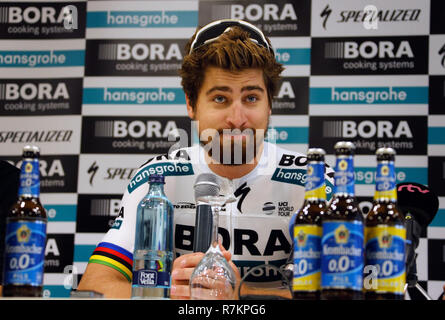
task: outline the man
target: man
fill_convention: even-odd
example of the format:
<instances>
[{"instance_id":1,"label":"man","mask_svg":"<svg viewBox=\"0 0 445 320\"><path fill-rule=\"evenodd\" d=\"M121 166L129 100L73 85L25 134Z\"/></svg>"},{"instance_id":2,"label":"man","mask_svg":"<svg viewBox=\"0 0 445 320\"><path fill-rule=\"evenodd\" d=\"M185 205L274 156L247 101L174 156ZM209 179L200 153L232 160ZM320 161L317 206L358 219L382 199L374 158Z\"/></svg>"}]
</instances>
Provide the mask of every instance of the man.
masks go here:
<instances>
[{"instance_id":1,"label":"man","mask_svg":"<svg viewBox=\"0 0 445 320\"><path fill-rule=\"evenodd\" d=\"M221 194L236 196L236 202L227 204L221 213L219 225L224 255L238 274L238 280L252 267L266 263L281 267L290 255L291 241L288 230L290 217L303 203L306 159L304 155L282 149L273 144L264 141L271 113L271 104L283 67L276 60L269 40L253 25L237 20L220 20L212 23L198 30L187 44L185 57L180 71L189 117L197 123L201 144L171 152L168 156L161 156L148 160L131 180L123 196L121 213L93 254L79 285L79 290L94 290L104 293L106 297L127 298L131 295L132 257L137 204L148 191L148 172L162 173L166 176L165 193L175 206L174 219L174 241L176 258L173 264L171 298L189 299L189 278L205 253L191 253L195 218L193 185L197 176L202 173L215 173L221 180ZM267 282L279 279L275 271L266 270L252 275L248 281Z\"/></svg>"}]
</instances>

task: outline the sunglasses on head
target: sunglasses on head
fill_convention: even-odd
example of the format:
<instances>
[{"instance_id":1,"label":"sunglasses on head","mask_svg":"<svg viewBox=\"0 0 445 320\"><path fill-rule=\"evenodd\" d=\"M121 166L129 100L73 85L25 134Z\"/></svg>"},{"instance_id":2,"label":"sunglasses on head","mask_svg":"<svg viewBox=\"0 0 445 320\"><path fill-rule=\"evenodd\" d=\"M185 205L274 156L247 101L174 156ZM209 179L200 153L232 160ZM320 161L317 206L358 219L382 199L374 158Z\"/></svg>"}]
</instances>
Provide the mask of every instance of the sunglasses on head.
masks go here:
<instances>
[{"instance_id":1,"label":"sunglasses on head","mask_svg":"<svg viewBox=\"0 0 445 320\"><path fill-rule=\"evenodd\" d=\"M250 36L250 40L258 45L267 49L273 53L272 47L270 46L261 30L249 23L241 20L231 19L224 19L222 20L218 20L208 24L202 28L198 31L194 40L191 45L189 53L190 54L195 50L200 47L215 40L224 33L231 29L229 27L239 27L243 30L248 32Z\"/></svg>"}]
</instances>

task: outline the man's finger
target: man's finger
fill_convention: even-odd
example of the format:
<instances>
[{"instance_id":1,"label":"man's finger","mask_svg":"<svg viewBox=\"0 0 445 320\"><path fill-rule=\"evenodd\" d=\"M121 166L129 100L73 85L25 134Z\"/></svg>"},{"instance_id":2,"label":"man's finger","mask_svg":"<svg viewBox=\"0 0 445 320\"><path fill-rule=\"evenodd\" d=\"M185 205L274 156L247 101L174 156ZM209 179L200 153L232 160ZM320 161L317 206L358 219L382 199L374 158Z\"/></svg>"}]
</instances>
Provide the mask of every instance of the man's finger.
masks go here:
<instances>
[{"instance_id":1,"label":"man's finger","mask_svg":"<svg viewBox=\"0 0 445 320\"><path fill-rule=\"evenodd\" d=\"M174 264L173 265L173 269L178 268L187 268L194 267L200 262L204 255L204 253L200 252L196 252L194 253L188 254L181 256L175 260Z\"/></svg>"},{"instance_id":2,"label":"man's finger","mask_svg":"<svg viewBox=\"0 0 445 320\"><path fill-rule=\"evenodd\" d=\"M190 299L190 287L187 285L172 285L170 291L170 295L171 299Z\"/></svg>"},{"instance_id":3,"label":"man's finger","mask_svg":"<svg viewBox=\"0 0 445 320\"><path fill-rule=\"evenodd\" d=\"M219 245L221 250L224 257L228 262L230 266L231 266L235 273L236 278L239 279L241 278L239 271L235 264L231 261L231 252L228 251L223 247L222 242L223 241L219 240Z\"/></svg>"},{"instance_id":4,"label":"man's finger","mask_svg":"<svg viewBox=\"0 0 445 320\"><path fill-rule=\"evenodd\" d=\"M186 281L188 282L194 270L194 268L176 268L176 269L172 271L172 281Z\"/></svg>"}]
</instances>

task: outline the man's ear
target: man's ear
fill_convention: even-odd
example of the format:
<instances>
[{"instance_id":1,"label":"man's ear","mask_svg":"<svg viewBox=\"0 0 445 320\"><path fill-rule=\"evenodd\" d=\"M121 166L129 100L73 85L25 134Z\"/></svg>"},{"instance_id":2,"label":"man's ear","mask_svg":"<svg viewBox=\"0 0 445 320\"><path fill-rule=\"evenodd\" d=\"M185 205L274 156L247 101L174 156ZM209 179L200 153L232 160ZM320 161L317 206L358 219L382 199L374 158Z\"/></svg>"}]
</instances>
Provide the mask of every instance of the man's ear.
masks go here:
<instances>
[{"instance_id":1,"label":"man's ear","mask_svg":"<svg viewBox=\"0 0 445 320\"><path fill-rule=\"evenodd\" d=\"M193 120L195 117L195 115L194 108L191 106L189 97L188 97L186 93L185 96L187 108L187 112L189 117Z\"/></svg>"}]
</instances>

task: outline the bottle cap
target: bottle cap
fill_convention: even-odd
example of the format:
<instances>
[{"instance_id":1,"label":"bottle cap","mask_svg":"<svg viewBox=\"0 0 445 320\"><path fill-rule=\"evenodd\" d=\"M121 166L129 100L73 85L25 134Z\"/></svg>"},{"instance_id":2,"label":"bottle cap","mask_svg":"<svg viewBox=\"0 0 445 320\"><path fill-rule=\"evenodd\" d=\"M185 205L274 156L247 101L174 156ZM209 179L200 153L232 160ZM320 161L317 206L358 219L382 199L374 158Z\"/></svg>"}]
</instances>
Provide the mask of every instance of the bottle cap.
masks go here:
<instances>
[{"instance_id":1,"label":"bottle cap","mask_svg":"<svg viewBox=\"0 0 445 320\"><path fill-rule=\"evenodd\" d=\"M387 147L383 147L376 150L377 161L386 161L384 160L390 161L394 161L396 153L396 151L392 148Z\"/></svg>"},{"instance_id":2,"label":"bottle cap","mask_svg":"<svg viewBox=\"0 0 445 320\"><path fill-rule=\"evenodd\" d=\"M307 152L307 157L308 161L324 161L324 158L326 153L324 149L320 148L309 148Z\"/></svg>"},{"instance_id":3,"label":"bottle cap","mask_svg":"<svg viewBox=\"0 0 445 320\"><path fill-rule=\"evenodd\" d=\"M355 146L352 142L348 141L340 141L335 144L334 148L337 155L351 155L353 154L355 150Z\"/></svg>"},{"instance_id":4,"label":"bottle cap","mask_svg":"<svg viewBox=\"0 0 445 320\"><path fill-rule=\"evenodd\" d=\"M148 178L149 183L160 183L164 184L165 183L165 179L163 175L157 174L152 174L150 175L149 176L149 180Z\"/></svg>"},{"instance_id":5,"label":"bottle cap","mask_svg":"<svg viewBox=\"0 0 445 320\"><path fill-rule=\"evenodd\" d=\"M40 151L39 147L32 145L27 145L23 147L23 151L22 156L25 158L38 158L40 155Z\"/></svg>"}]
</instances>

